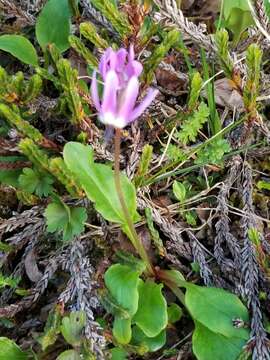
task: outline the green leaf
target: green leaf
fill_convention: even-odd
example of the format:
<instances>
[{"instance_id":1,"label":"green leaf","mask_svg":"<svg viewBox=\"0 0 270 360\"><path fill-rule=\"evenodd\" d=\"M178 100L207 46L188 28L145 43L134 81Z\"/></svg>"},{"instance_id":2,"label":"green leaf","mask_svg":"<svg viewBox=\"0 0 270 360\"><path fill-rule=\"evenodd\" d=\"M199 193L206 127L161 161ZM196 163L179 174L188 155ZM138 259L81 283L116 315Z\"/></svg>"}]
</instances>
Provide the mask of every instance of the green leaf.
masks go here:
<instances>
[{"instance_id":1,"label":"green leaf","mask_svg":"<svg viewBox=\"0 0 270 360\"><path fill-rule=\"evenodd\" d=\"M30 193L34 193L39 196L47 196L53 191L53 187L51 185L54 181L52 177L48 175L34 170L30 168L24 168L22 173L19 178L19 184L23 190Z\"/></svg>"},{"instance_id":2,"label":"green leaf","mask_svg":"<svg viewBox=\"0 0 270 360\"><path fill-rule=\"evenodd\" d=\"M27 354L21 350L19 346L13 341L5 337L0 337L0 360L27 360Z\"/></svg>"},{"instance_id":3,"label":"green leaf","mask_svg":"<svg viewBox=\"0 0 270 360\"><path fill-rule=\"evenodd\" d=\"M16 187L18 186L18 179L21 174L21 169L16 169L12 170L0 170L0 183Z\"/></svg>"},{"instance_id":4,"label":"green leaf","mask_svg":"<svg viewBox=\"0 0 270 360\"><path fill-rule=\"evenodd\" d=\"M37 20L36 27L36 35L38 42L44 51L49 44L55 44L59 51L63 52L69 48L69 43L68 38L70 34L70 25L71 13L68 0L49 0L44 7L41 12Z\"/></svg>"},{"instance_id":5,"label":"green leaf","mask_svg":"<svg viewBox=\"0 0 270 360\"><path fill-rule=\"evenodd\" d=\"M234 337L244 339L249 339L249 333L248 329L242 328L237 328L233 326L233 320L237 318L247 322L249 318L247 309L242 303L237 296L219 288L207 287L202 287L189 283L185 283L186 290L185 299L186 306L194 320L198 321L212 331L228 337Z\"/></svg>"},{"instance_id":6,"label":"green leaf","mask_svg":"<svg viewBox=\"0 0 270 360\"><path fill-rule=\"evenodd\" d=\"M132 333L131 330L131 319L124 319L119 317L115 317L113 325L113 334L118 343L124 345L128 344L130 342Z\"/></svg>"},{"instance_id":7,"label":"green leaf","mask_svg":"<svg viewBox=\"0 0 270 360\"><path fill-rule=\"evenodd\" d=\"M20 277L15 278L12 276L7 276L1 273L0 274L0 289L7 286L12 288L16 288L21 280Z\"/></svg>"},{"instance_id":8,"label":"green leaf","mask_svg":"<svg viewBox=\"0 0 270 360\"><path fill-rule=\"evenodd\" d=\"M133 318L133 322L149 337L155 337L168 325L167 304L165 299L162 294L162 290L163 284L157 284L150 280L145 281L147 282L140 282L138 289L139 291L139 299L138 310Z\"/></svg>"},{"instance_id":9,"label":"green leaf","mask_svg":"<svg viewBox=\"0 0 270 360\"><path fill-rule=\"evenodd\" d=\"M0 38L0 49L9 53L24 63L29 64L34 66L38 66L38 57L35 49L31 43L28 39L20 35L16 35L12 34L13 35L1 35Z\"/></svg>"},{"instance_id":10,"label":"green leaf","mask_svg":"<svg viewBox=\"0 0 270 360\"><path fill-rule=\"evenodd\" d=\"M101 297L100 298L101 303L107 312L115 316L122 318L130 318L130 316L129 312L119 305L116 300L112 295L107 289L105 289L100 292Z\"/></svg>"},{"instance_id":11,"label":"green leaf","mask_svg":"<svg viewBox=\"0 0 270 360\"><path fill-rule=\"evenodd\" d=\"M241 33L254 23L253 17L251 13L248 5L247 0L225 0L223 8L223 14L225 21L225 26L234 33L234 40L235 42L239 40Z\"/></svg>"},{"instance_id":12,"label":"green leaf","mask_svg":"<svg viewBox=\"0 0 270 360\"><path fill-rule=\"evenodd\" d=\"M182 309L176 304L174 303L169 306L168 306L167 310L168 316L168 322L172 324L180 320L183 314L183 313Z\"/></svg>"},{"instance_id":13,"label":"green leaf","mask_svg":"<svg viewBox=\"0 0 270 360\"><path fill-rule=\"evenodd\" d=\"M269 0L264 0L263 3L266 15L267 15L270 20L270 5Z\"/></svg>"},{"instance_id":14,"label":"green leaf","mask_svg":"<svg viewBox=\"0 0 270 360\"><path fill-rule=\"evenodd\" d=\"M220 164L225 153L227 153L232 150L227 140L223 139L220 138L211 142L200 151L198 152L198 156L196 160L195 161L196 164L208 163L215 164L219 165Z\"/></svg>"},{"instance_id":15,"label":"green leaf","mask_svg":"<svg viewBox=\"0 0 270 360\"><path fill-rule=\"evenodd\" d=\"M120 250L116 252L116 259L120 264L129 266L133 271L139 271L141 275L144 271L145 271L146 267L145 263L140 259L136 257L129 253Z\"/></svg>"},{"instance_id":16,"label":"green leaf","mask_svg":"<svg viewBox=\"0 0 270 360\"><path fill-rule=\"evenodd\" d=\"M180 202L181 204L186 198L186 190L185 185L175 180L173 183L173 192L175 196Z\"/></svg>"},{"instance_id":17,"label":"green leaf","mask_svg":"<svg viewBox=\"0 0 270 360\"><path fill-rule=\"evenodd\" d=\"M127 360L128 353L127 352L127 351L121 348L113 348L111 351L111 356L112 354L111 360Z\"/></svg>"},{"instance_id":18,"label":"green leaf","mask_svg":"<svg viewBox=\"0 0 270 360\"><path fill-rule=\"evenodd\" d=\"M124 214L116 191L114 179L114 172L109 166L102 164L97 164L93 162L92 149L88 146L74 142L68 142L64 148L64 159L68 167L75 175L86 193L88 198L95 203L96 210L101 213L106 220L126 225L126 221L125 214ZM134 222L137 222L140 218L136 210L136 194L134 185L130 182L126 176L122 175L121 180L122 189L127 207L129 211L130 216Z\"/></svg>"},{"instance_id":19,"label":"green leaf","mask_svg":"<svg viewBox=\"0 0 270 360\"><path fill-rule=\"evenodd\" d=\"M212 359L225 360L236 360L241 352L242 349L246 342L245 340L238 337L231 337L229 338L217 333L213 332L199 322L195 321L195 330L193 334L192 341L193 352L198 360L208 360Z\"/></svg>"},{"instance_id":20,"label":"green leaf","mask_svg":"<svg viewBox=\"0 0 270 360\"><path fill-rule=\"evenodd\" d=\"M159 275L160 278L166 282L164 283L170 283L179 287L183 287L186 282L184 276L177 270L160 270Z\"/></svg>"},{"instance_id":21,"label":"green leaf","mask_svg":"<svg viewBox=\"0 0 270 360\"><path fill-rule=\"evenodd\" d=\"M66 241L71 240L75 235L79 235L84 229L84 223L87 218L87 214L85 209L80 207L70 208L66 205L59 202L54 202L49 204L46 209L44 214L46 218L47 224L47 232L54 232L58 231L63 232L63 240Z\"/></svg>"},{"instance_id":22,"label":"green leaf","mask_svg":"<svg viewBox=\"0 0 270 360\"><path fill-rule=\"evenodd\" d=\"M138 292L139 277L141 273L140 271L135 271L128 266L119 264L114 264L107 270L104 276L105 284L108 289L119 305L121 306L129 312L130 316L133 316L136 312L138 308L139 293Z\"/></svg>"},{"instance_id":23,"label":"green leaf","mask_svg":"<svg viewBox=\"0 0 270 360\"><path fill-rule=\"evenodd\" d=\"M60 334L61 317L62 319L61 313L60 306L56 306L54 310L51 312L49 314L44 331L44 333L38 340L41 345L43 352L49 346L54 344L57 339L59 332Z\"/></svg>"},{"instance_id":24,"label":"green leaf","mask_svg":"<svg viewBox=\"0 0 270 360\"><path fill-rule=\"evenodd\" d=\"M21 173L22 173L22 169L13 169L13 164L11 163L14 163L22 161L22 162L26 160L26 158L22 156L0 156L0 162L1 166L0 173L0 183L6 184L11 186L18 187L19 185L18 179Z\"/></svg>"},{"instance_id":25,"label":"green leaf","mask_svg":"<svg viewBox=\"0 0 270 360\"><path fill-rule=\"evenodd\" d=\"M135 326L132 330L132 344L140 346L145 347L147 348L149 352L153 352L157 351L163 347L165 345L166 341L166 330L162 330L157 336L153 337L147 337L144 333L139 327Z\"/></svg>"},{"instance_id":26,"label":"green leaf","mask_svg":"<svg viewBox=\"0 0 270 360\"><path fill-rule=\"evenodd\" d=\"M210 113L208 106L203 102L202 101L198 107L198 110L194 111L192 115L188 116L184 121L179 132L176 134L180 142L182 142L185 146L188 142L193 141L195 141L200 129L202 128L204 123L207 122L207 119Z\"/></svg>"},{"instance_id":27,"label":"green leaf","mask_svg":"<svg viewBox=\"0 0 270 360\"><path fill-rule=\"evenodd\" d=\"M270 182L265 181L261 180L259 181L258 181L257 185L258 189L263 190L261 189L270 190Z\"/></svg>"},{"instance_id":28,"label":"green leaf","mask_svg":"<svg viewBox=\"0 0 270 360\"><path fill-rule=\"evenodd\" d=\"M86 324L86 315L84 311L77 311L75 312L71 312L69 316L70 317L64 317L62 321L61 330L61 332L66 341L71 345L75 347L80 346L82 339L83 331Z\"/></svg>"},{"instance_id":29,"label":"green leaf","mask_svg":"<svg viewBox=\"0 0 270 360\"><path fill-rule=\"evenodd\" d=\"M77 351L73 350L67 350L63 352L55 359L58 360L81 360L81 356L80 355Z\"/></svg>"}]
</instances>

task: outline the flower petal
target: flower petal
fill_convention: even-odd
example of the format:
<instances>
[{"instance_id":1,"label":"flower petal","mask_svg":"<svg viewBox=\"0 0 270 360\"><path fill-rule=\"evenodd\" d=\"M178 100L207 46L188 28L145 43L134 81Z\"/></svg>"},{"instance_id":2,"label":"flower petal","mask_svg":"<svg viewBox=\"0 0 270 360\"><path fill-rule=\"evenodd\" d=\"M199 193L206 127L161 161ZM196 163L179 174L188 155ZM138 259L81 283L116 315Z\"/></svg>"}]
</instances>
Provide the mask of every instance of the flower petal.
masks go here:
<instances>
[{"instance_id":1,"label":"flower petal","mask_svg":"<svg viewBox=\"0 0 270 360\"><path fill-rule=\"evenodd\" d=\"M142 72L143 68L142 64L140 62L133 60L133 61L128 63L126 67L126 73L128 77L129 78L133 76L135 76L139 77Z\"/></svg>"},{"instance_id":2,"label":"flower petal","mask_svg":"<svg viewBox=\"0 0 270 360\"><path fill-rule=\"evenodd\" d=\"M121 97L119 105L117 114L118 118L124 119L124 121L128 123L136 101L138 95L139 89L139 82L137 77L133 76L128 82L127 86L124 91L121 95Z\"/></svg>"},{"instance_id":3,"label":"flower petal","mask_svg":"<svg viewBox=\"0 0 270 360\"><path fill-rule=\"evenodd\" d=\"M109 61L109 66L108 71L112 70L116 70L117 64L117 56L115 51L114 53L113 49L110 54Z\"/></svg>"},{"instance_id":4,"label":"flower petal","mask_svg":"<svg viewBox=\"0 0 270 360\"><path fill-rule=\"evenodd\" d=\"M103 98L101 108L103 114L109 112L113 114L117 113L116 112L117 97L118 79L116 72L114 70L110 70L106 75L103 92Z\"/></svg>"},{"instance_id":5,"label":"flower petal","mask_svg":"<svg viewBox=\"0 0 270 360\"><path fill-rule=\"evenodd\" d=\"M150 88L147 94L142 101L132 112L129 119L129 123L133 121L140 116L151 103L154 100L158 93L158 90Z\"/></svg>"},{"instance_id":6,"label":"flower petal","mask_svg":"<svg viewBox=\"0 0 270 360\"><path fill-rule=\"evenodd\" d=\"M90 89L91 93L91 95L94 105L98 112L101 108L100 104L100 101L98 92L98 88L96 76L96 71L94 71L91 85Z\"/></svg>"},{"instance_id":7,"label":"flower petal","mask_svg":"<svg viewBox=\"0 0 270 360\"><path fill-rule=\"evenodd\" d=\"M104 53L102 56L100 60L99 67L99 71L103 79L104 80L105 80L106 74L108 70L108 64L110 57L111 52L113 51L112 48L108 48Z\"/></svg>"},{"instance_id":8,"label":"flower petal","mask_svg":"<svg viewBox=\"0 0 270 360\"><path fill-rule=\"evenodd\" d=\"M125 65L128 53L127 53L126 49L122 48L116 52L117 64L116 69L118 72L123 71L123 69Z\"/></svg>"}]
</instances>

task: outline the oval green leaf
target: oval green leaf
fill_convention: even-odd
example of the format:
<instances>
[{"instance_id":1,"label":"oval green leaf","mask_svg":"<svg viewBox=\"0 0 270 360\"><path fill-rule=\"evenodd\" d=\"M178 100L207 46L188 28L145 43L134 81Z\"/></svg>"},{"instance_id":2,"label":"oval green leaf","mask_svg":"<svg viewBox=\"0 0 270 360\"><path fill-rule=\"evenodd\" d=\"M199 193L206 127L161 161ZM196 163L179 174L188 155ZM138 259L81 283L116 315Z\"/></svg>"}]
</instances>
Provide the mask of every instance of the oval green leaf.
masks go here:
<instances>
[{"instance_id":1,"label":"oval green leaf","mask_svg":"<svg viewBox=\"0 0 270 360\"><path fill-rule=\"evenodd\" d=\"M80 346L80 342L81 343L83 330L86 324L86 313L83 311L74 311L76 312L71 312L69 316L63 318L61 328L61 332L67 343L75 347L76 347Z\"/></svg>"},{"instance_id":2,"label":"oval green leaf","mask_svg":"<svg viewBox=\"0 0 270 360\"><path fill-rule=\"evenodd\" d=\"M139 278L140 272L132 270L129 266L119 264L115 264L110 267L106 272L104 277L106 286L119 305L121 306L132 316L137 312L138 306L139 295L138 290Z\"/></svg>"},{"instance_id":3,"label":"oval green leaf","mask_svg":"<svg viewBox=\"0 0 270 360\"><path fill-rule=\"evenodd\" d=\"M144 333L139 327L135 326L132 330L132 344L139 346L145 347L147 348L149 352L153 352L157 351L163 347L165 345L166 341L166 330L162 330L161 333L156 336L151 338L147 337Z\"/></svg>"},{"instance_id":4,"label":"oval green leaf","mask_svg":"<svg viewBox=\"0 0 270 360\"><path fill-rule=\"evenodd\" d=\"M9 53L24 63L35 66L39 65L38 64L38 57L35 49L29 40L23 36L19 35L15 35L13 34L11 35L4 35L0 36L0 49Z\"/></svg>"},{"instance_id":5,"label":"oval green leaf","mask_svg":"<svg viewBox=\"0 0 270 360\"><path fill-rule=\"evenodd\" d=\"M121 348L115 347L117 348L113 348L110 352L111 352L111 360L127 360L128 353L127 352L127 351Z\"/></svg>"},{"instance_id":6,"label":"oval green leaf","mask_svg":"<svg viewBox=\"0 0 270 360\"><path fill-rule=\"evenodd\" d=\"M228 338L220 334L213 332L198 322L195 322L195 330L193 334L192 343L193 351L195 355L198 360L208 360L212 359L225 360L236 360L240 354L242 349L246 342L245 340L240 338L234 337Z\"/></svg>"},{"instance_id":7,"label":"oval green leaf","mask_svg":"<svg viewBox=\"0 0 270 360\"><path fill-rule=\"evenodd\" d=\"M37 20L36 27L36 35L38 42L43 49L43 50L50 44L55 44L61 53L69 48L69 43L68 38L70 34L70 25L71 13L68 0L49 0L44 7L41 12Z\"/></svg>"},{"instance_id":8,"label":"oval green leaf","mask_svg":"<svg viewBox=\"0 0 270 360\"><path fill-rule=\"evenodd\" d=\"M96 210L101 213L106 220L126 225L126 221L125 214L124 214L116 191L114 179L114 171L107 165L94 163L93 160L92 149L88 146L74 142L70 142L65 145L63 154L65 162L68 167L74 174L86 193L88 198L95 203ZM121 180L122 191L124 195L125 201L131 217L134 222L138 221L140 218L136 210L136 193L135 188L126 176L122 175Z\"/></svg>"},{"instance_id":9,"label":"oval green leaf","mask_svg":"<svg viewBox=\"0 0 270 360\"><path fill-rule=\"evenodd\" d=\"M57 359L55 360L81 360L81 356L80 355L77 351L73 350L67 350L63 352L57 357Z\"/></svg>"},{"instance_id":10,"label":"oval green leaf","mask_svg":"<svg viewBox=\"0 0 270 360\"><path fill-rule=\"evenodd\" d=\"M10 359L15 360L27 360L27 354L23 352L17 344L13 341L5 337L0 337L0 360L6 360Z\"/></svg>"},{"instance_id":11,"label":"oval green leaf","mask_svg":"<svg viewBox=\"0 0 270 360\"><path fill-rule=\"evenodd\" d=\"M168 306L167 310L168 316L168 322L172 324L180 320L183 314L183 310L176 304L174 303L169 306Z\"/></svg>"},{"instance_id":12,"label":"oval green leaf","mask_svg":"<svg viewBox=\"0 0 270 360\"><path fill-rule=\"evenodd\" d=\"M221 334L227 337L234 337L244 339L249 339L249 333L248 329L242 328L237 328L233 326L233 320L239 318L248 323L249 316L246 308L237 296L219 288L207 287L202 287L189 283L185 283L187 290L185 296L185 300L186 306L194 320L198 321L203 325L213 332Z\"/></svg>"},{"instance_id":13,"label":"oval green leaf","mask_svg":"<svg viewBox=\"0 0 270 360\"><path fill-rule=\"evenodd\" d=\"M131 319L124 319L119 317L115 317L113 325L113 334L118 343L124 345L128 344L130 342L132 334L131 329Z\"/></svg>"},{"instance_id":14,"label":"oval green leaf","mask_svg":"<svg viewBox=\"0 0 270 360\"><path fill-rule=\"evenodd\" d=\"M138 287L139 293L139 297L138 310L133 319L133 322L144 332L147 337L156 337L164 329L165 329L168 323L167 304L165 299L161 291L163 286L162 284L157 284L150 280L148 280L144 283L143 281L140 282Z\"/></svg>"}]
</instances>

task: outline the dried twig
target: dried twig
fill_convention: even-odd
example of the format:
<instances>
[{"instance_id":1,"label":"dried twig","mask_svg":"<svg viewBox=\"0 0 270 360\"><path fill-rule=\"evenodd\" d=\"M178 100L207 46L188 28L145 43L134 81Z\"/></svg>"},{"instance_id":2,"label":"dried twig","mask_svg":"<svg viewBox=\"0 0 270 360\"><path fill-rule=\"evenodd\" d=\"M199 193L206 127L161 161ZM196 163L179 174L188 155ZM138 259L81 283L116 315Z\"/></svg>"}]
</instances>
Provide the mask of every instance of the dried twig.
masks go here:
<instances>
[{"instance_id":1,"label":"dried twig","mask_svg":"<svg viewBox=\"0 0 270 360\"><path fill-rule=\"evenodd\" d=\"M218 220L215 226L216 230L216 234L214 246L214 254L217 261L220 266L224 269L224 268L233 270L233 272L240 268L240 247L237 240L232 234L230 230L229 221L229 213L228 200L229 192L231 188L237 177L241 161L241 157L234 157L231 163L232 165L230 169L229 174L223 184L220 190L219 194L217 198L218 203L217 208L217 212ZM226 258L224 252L223 248L223 244L229 249L233 257L233 261Z\"/></svg>"},{"instance_id":2,"label":"dried twig","mask_svg":"<svg viewBox=\"0 0 270 360\"><path fill-rule=\"evenodd\" d=\"M94 6L92 6L90 1L88 0L80 0L80 3L82 7L84 10L84 14L94 22L95 24L100 25L108 30L108 31L116 36L118 36L111 24Z\"/></svg>"},{"instance_id":3,"label":"dried twig","mask_svg":"<svg viewBox=\"0 0 270 360\"><path fill-rule=\"evenodd\" d=\"M79 310L84 310L87 317L87 324L85 330L86 337L91 341L92 349L95 352L97 359L104 360L103 349L105 344L105 340L101 333L101 329L97 322L94 319L93 309L95 309L100 305L96 293L97 283L93 278L94 270L88 258L85 253L84 247L79 239L75 239L65 258L62 262L63 269L69 271L71 275L71 277L65 290L59 297L59 301L66 303L75 299L76 299L76 308Z\"/></svg>"},{"instance_id":4,"label":"dried twig","mask_svg":"<svg viewBox=\"0 0 270 360\"><path fill-rule=\"evenodd\" d=\"M186 34L194 41L201 46L205 47L209 52L215 52L216 50L215 46L210 36L205 34L206 30L206 26L203 24L197 25L185 18L182 12L178 6L175 0L166 0L162 1L158 0L155 0L155 2L159 7L159 12L155 14L156 20L160 21L165 20L166 24L175 26Z\"/></svg>"},{"instance_id":5,"label":"dried twig","mask_svg":"<svg viewBox=\"0 0 270 360\"><path fill-rule=\"evenodd\" d=\"M194 259L194 261L198 263L200 270L200 274L206 286L211 286L213 283L213 274L206 260L205 253L200 243L194 234L190 231L187 232L187 233L191 241L192 247L192 251Z\"/></svg>"},{"instance_id":6,"label":"dried twig","mask_svg":"<svg viewBox=\"0 0 270 360\"><path fill-rule=\"evenodd\" d=\"M243 217L241 220L241 224L243 235L242 264L243 294L247 299L248 305L252 311L251 330L251 337L249 344L253 344L253 350L252 359L255 360L259 359L264 360L270 360L269 344L262 320L262 314L260 309L259 292L259 267L257 262L255 250L254 246L250 240L248 234L249 229L257 226L253 215L254 213L252 194L252 171L249 164L245 163L243 168L242 197L245 212L249 213L250 217Z\"/></svg>"}]
</instances>

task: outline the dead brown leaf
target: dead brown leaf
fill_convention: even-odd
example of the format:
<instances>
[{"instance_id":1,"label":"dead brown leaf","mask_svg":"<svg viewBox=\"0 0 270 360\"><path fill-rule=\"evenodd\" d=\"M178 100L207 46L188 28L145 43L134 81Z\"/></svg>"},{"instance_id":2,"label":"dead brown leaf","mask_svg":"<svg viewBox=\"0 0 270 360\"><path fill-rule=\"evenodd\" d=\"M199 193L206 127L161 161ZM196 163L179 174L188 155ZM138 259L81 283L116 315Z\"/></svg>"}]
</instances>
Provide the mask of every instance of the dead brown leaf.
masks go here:
<instances>
[{"instance_id":1,"label":"dead brown leaf","mask_svg":"<svg viewBox=\"0 0 270 360\"><path fill-rule=\"evenodd\" d=\"M243 111L244 109L243 99L242 98L238 91L233 88L230 82L227 78L221 78L223 79L219 79L214 82L215 100L216 104L222 107L227 107L233 110L235 108L239 111ZM206 90L202 90L202 95L207 98L207 95Z\"/></svg>"},{"instance_id":2,"label":"dead brown leaf","mask_svg":"<svg viewBox=\"0 0 270 360\"><path fill-rule=\"evenodd\" d=\"M25 270L28 277L31 281L35 283L39 281L41 279L42 275L43 274L39 271L36 260L36 255L34 250L31 250L27 255L25 259Z\"/></svg>"}]
</instances>

